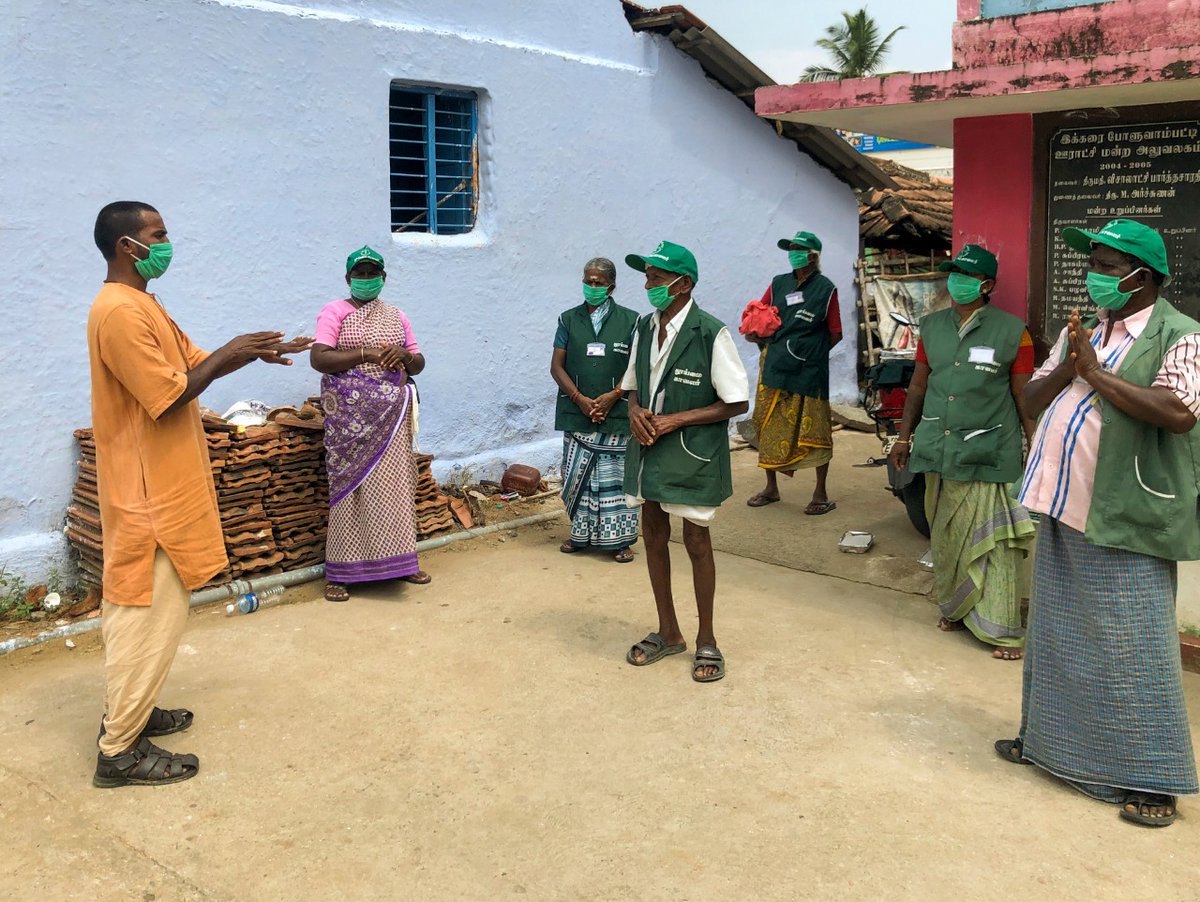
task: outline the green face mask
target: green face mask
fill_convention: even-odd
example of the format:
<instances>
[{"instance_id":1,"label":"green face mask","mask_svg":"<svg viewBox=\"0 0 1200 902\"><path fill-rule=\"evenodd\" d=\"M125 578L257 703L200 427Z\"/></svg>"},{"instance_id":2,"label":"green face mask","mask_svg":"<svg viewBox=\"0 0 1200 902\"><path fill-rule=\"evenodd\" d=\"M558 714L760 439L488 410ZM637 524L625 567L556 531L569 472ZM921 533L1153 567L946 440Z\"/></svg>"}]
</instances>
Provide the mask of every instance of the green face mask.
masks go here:
<instances>
[{"instance_id":1,"label":"green face mask","mask_svg":"<svg viewBox=\"0 0 1200 902\"><path fill-rule=\"evenodd\" d=\"M583 296L586 303L592 306L598 306L603 304L609 297L609 288L605 286L593 286L583 282Z\"/></svg>"},{"instance_id":2,"label":"green face mask","mask_svg":"<svg viewBox=\"0 0 1200 902\"><path fill-rule=\"evenodd\" d=\"M1115 311L1121 310L1129 301L1135 292L1120 290L1119 285L1126 279L1140 271L1142 266L1121 278L1101 274L1094 272L1089 272L1086 277L1086 285L1088 293L1093 302L1100 308Z\"/></svg>"},{"instance_id":3,"label":"green face mask","mask_svg":"<svg viewBox=\"0 0 1200 902\"><path fill-rule=\"evenodd\" d=\"M801 270L805 268L809 265L810 257L810 251L804 251L790 250L788 253L789 262L793 270Z\"/></svg>"},{"instance_id":4,"label":"green face mask","mask_svg":"<svg viewBox=\"0 0 1200 902\"><path fill-rule=\"evenodd\" d=\"M653 288L647 289L647 296L649 301L652 306L661 311L670 305L674 299L674 296L669 294L669 288L682 277L678 277L667 285L657 286Z\"/></svg>"},{"instance_id":5,"label":"green face mask","mask_svg":"<svg viewBox=\"0 0 1200 902\"><path fill-rule=\"evenodd\" d=\"M982 280L966 274L951 271L947 279L947 289L954 302L961 305L965 305L973 303L979 299L981 295Z\"/></svg>"},{"instance_id":6,"label":"green face mask","mask_svg":"<svg viewBox=\"0 0 1200 902\"><path fill-rule=\"evenodd\" d=\"M167 270L171 262L173 254L173 246L168 242L157 243L149 246L142 244L128 236L124 236L133 243L147 250L148 256L144 259L135 259L135 269L142 278L148 281L162 276Z\"/></svg>"},{"instance_id":7,"label":"green face mask","mask_svg":"<svg viewBox=\"0 0 1200 902\"><path fill-rule=\"evenodd\" d=\"M358 278L351 278L350 283L351 295L354 299L362 301L370 301L376 299L381 292L384 285L384 280L382 276L364 279Z\"/></svg>"}]
</instances>

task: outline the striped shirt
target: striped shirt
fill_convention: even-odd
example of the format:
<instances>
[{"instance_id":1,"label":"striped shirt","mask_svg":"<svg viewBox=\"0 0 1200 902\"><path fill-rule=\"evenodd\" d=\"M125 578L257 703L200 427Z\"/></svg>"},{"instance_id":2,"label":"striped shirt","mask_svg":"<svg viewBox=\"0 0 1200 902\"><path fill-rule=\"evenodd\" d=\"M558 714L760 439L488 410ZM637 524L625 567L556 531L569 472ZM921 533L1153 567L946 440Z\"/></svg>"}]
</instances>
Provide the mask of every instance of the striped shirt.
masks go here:
<instances>
[{"instance_id":1,"label":"striped shirt","mask_svg":"<svg viewBox=\"0 0 1200 902\"><path fill-rule=\"evenodd\" d=\"M1048 407L1035 434L1019 498L1026 508L1052 517L1079 531L1085 530L1091 504L1102 422L1102 397L1084 380L1077 376ZM1172 390L1196 417L1200 417L1200 333L1183 337L1166 352L1154 384ZM1148 323L1153 306L1115 322L1105 341L1107 311L1099 311L1100 321L1090 340L1105 371L1115 372ZM1033 380L1045 378L1058 366L1067 342L1065 327L1049 356L1033 376Z\"/></svg>"}]
</instances>

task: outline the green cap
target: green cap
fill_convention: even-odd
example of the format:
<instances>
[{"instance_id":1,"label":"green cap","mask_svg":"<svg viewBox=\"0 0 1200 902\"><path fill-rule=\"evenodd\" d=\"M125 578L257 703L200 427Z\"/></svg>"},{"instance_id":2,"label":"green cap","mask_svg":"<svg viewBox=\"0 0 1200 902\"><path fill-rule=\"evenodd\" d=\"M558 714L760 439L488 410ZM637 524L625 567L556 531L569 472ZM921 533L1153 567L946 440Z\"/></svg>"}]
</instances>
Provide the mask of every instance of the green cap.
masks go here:
<instances>
[{"instance_id":1,"label":"green cap","mask_svg":"<svg viewBox=\"0 0 1200 902\"><path fill-rule=\"evenodd\" d=\"M1083 253L1090 253L1093 243L1102 244L1133 256L1163 275L1170 276L1165 243L1158 231L1137 221L1126 219L1114 219L1095 233L1073 227L1064 228L1061 234L1065 243L1072 248Z\"/></svg>"},{"instance_id":2,"label":"green cap","mask_svg":"<svg viewBox=\"0 0 1200 902\"><path fill-rule=\"evenodd\" d=\"M786 251L792 250L794 245L812 250L822 251L822 241L814 234L807 231L798 231L793 237L780 239L777 243L778 248Z\"/></svg>"},{"instance_id":3,"label":"green cap","mask_svg":"<svg viewBox=\"0 0 1200 902\"><path fill-rule=\"evenodd\" d=\"M995 279L998 269L998 262L995 256L980 245L966 244L960 250L958 254L953 260L942 262L938 267L939 271L946 272L956 269L964 272L983 276L989 279Z\"/></svg>"},{"instance_id":4,"label":"green cap","mask_svg":"<svg viewBox=\"0 0 1200 902\"><path fill-rule=\"evenodd\" d=\"M356 264L365 260L376 263L381 268L385 268L384 259L380 254L368 246L364 246L349 255L346 262L346 271L349 272Z\"/></svg>"},{"instance_id":5,"label":"green cap","mask_svg":"<svg viewBox=\"0 0 1200 902\"><path fill-rule=\"evenodd\" d=\"M650 255L643 256L632 254L626 256L625 261L631 268L643 272L650 266L690 277L693 283L698 283L698 266L694 256L686 247L663 240Z\"/></svg>"}]
</instances>

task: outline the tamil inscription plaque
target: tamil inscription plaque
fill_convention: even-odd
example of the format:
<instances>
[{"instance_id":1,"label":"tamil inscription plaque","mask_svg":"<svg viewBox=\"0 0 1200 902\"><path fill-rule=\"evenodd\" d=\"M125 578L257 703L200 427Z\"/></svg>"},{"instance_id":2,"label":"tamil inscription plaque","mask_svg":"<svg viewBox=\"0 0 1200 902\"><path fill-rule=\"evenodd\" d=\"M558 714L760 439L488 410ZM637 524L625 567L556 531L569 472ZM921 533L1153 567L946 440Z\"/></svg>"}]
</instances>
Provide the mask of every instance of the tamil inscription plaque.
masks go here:
<instances>
[{"instance_id":1,"label":"tamil inscription plaque","mask_svg":"<svg viewBox=\"0 0 1200 902\"><path fill-rule=\"evenodd\" d=\"M1060 129L1052 136L1049 157L1047 264L1044 327L1045 339L1055 341L1073 307L1093 311L1085 286L1087 257L1069 248L1059 236L1063 227L1076 226L1095 231L1114 218L1137 219L1162 233L1173 278L1162 294L1185 313L1200 320L1200 120Z\"/></svg>"}]
</instances>

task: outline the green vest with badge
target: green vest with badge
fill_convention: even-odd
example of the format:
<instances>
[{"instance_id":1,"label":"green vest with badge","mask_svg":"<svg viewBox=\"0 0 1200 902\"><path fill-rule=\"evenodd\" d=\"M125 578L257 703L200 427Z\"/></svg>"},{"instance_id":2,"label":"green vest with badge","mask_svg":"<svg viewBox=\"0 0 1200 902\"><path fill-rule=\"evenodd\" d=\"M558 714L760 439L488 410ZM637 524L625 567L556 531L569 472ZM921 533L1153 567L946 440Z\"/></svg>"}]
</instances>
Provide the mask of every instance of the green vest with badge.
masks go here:
<instances>
[{"instance_id":1,"label":"green vest with badge","mask_svg":"<svg viewBox=\"0 0 1200 902\"><path fill-rule=\"evenodd\" d=\"M826 322L829 305L835 289L833 282L820 273L814 273L800 286L793 272L775 276L771 285L772 302L779 312L781 326L766 340L767 348L760 378L764 386L820 399L829 399L829 355L833 341Z\"/></svg>"},{"instance_id":2,"label":"green vest with badge","mask_svg":"<svg viewBox=\"0 0 1200 902\"><path fill-rule=\"evenodd\" d=\"M611 306L598 335L595 331L587 304L581 304L563 313L560 320L568 333L564 368L584 396L594 399L618 387L628 366L631 342L638 314L609 300ZM561 389L557 400L555 430L565 432L629 434L628 407L623 398L612 407L603 423L594 424Z\"/></svg>"},{"instance_id":3,"label":"green vest with badge","mask_svg":"<svg viewBox=\"0 0 1200 902\"><path fill-rule=\"evenodd\" d=\"M639 494L650 501L716 508L733 493L727 419L712 423L681 428L658 439L649 448L631 441L626 452L625 493L633 496ZM693 302L671 349L657 393L650 397L651 373L650 354L659 341L652 314L642 318L637 327L637 353L634 363L640 405L656 413L669 414L710 406L720 400L712 384L713 344L724 325Z\"/></svg>"},{"instance_id":4,"label":"green vest with badge","mask_svg":"<svg viewBox=\"0 0 1200 902\"><path fill-rule=\"evenodd\" d=\"M1200 429L1178 435L1133 418L1100 398L1102 421L1092 499L1085 530L1086 539L1096 545L1119 548L1170 560L1195 560L1200 558ZM1119 377L1137 386L1153 385L1168 350L1183 337L1200 331L1200 324L1160 297L1143 332L1134 342L1117 371ZM1095 329L1100 323L1094 318L1084 325Z\"/></svg>"},{"instance_id":5,"label":"green vest with badge","mask_svg":"<svg viewBox=\"0 0 1200 902\"><path fill-rule=\"evenodd\" d=\"M909 468L914 472L936 472L946 479L1009 484L1022 475L1023 430L1010 383L1010 369L1017 356L1025 327L1019 318L987 305L979 309L960 338L960 318L953 307L924 316L919 329L931 372L919 425L913 434Z\"/></svg>"}]
</instances>

